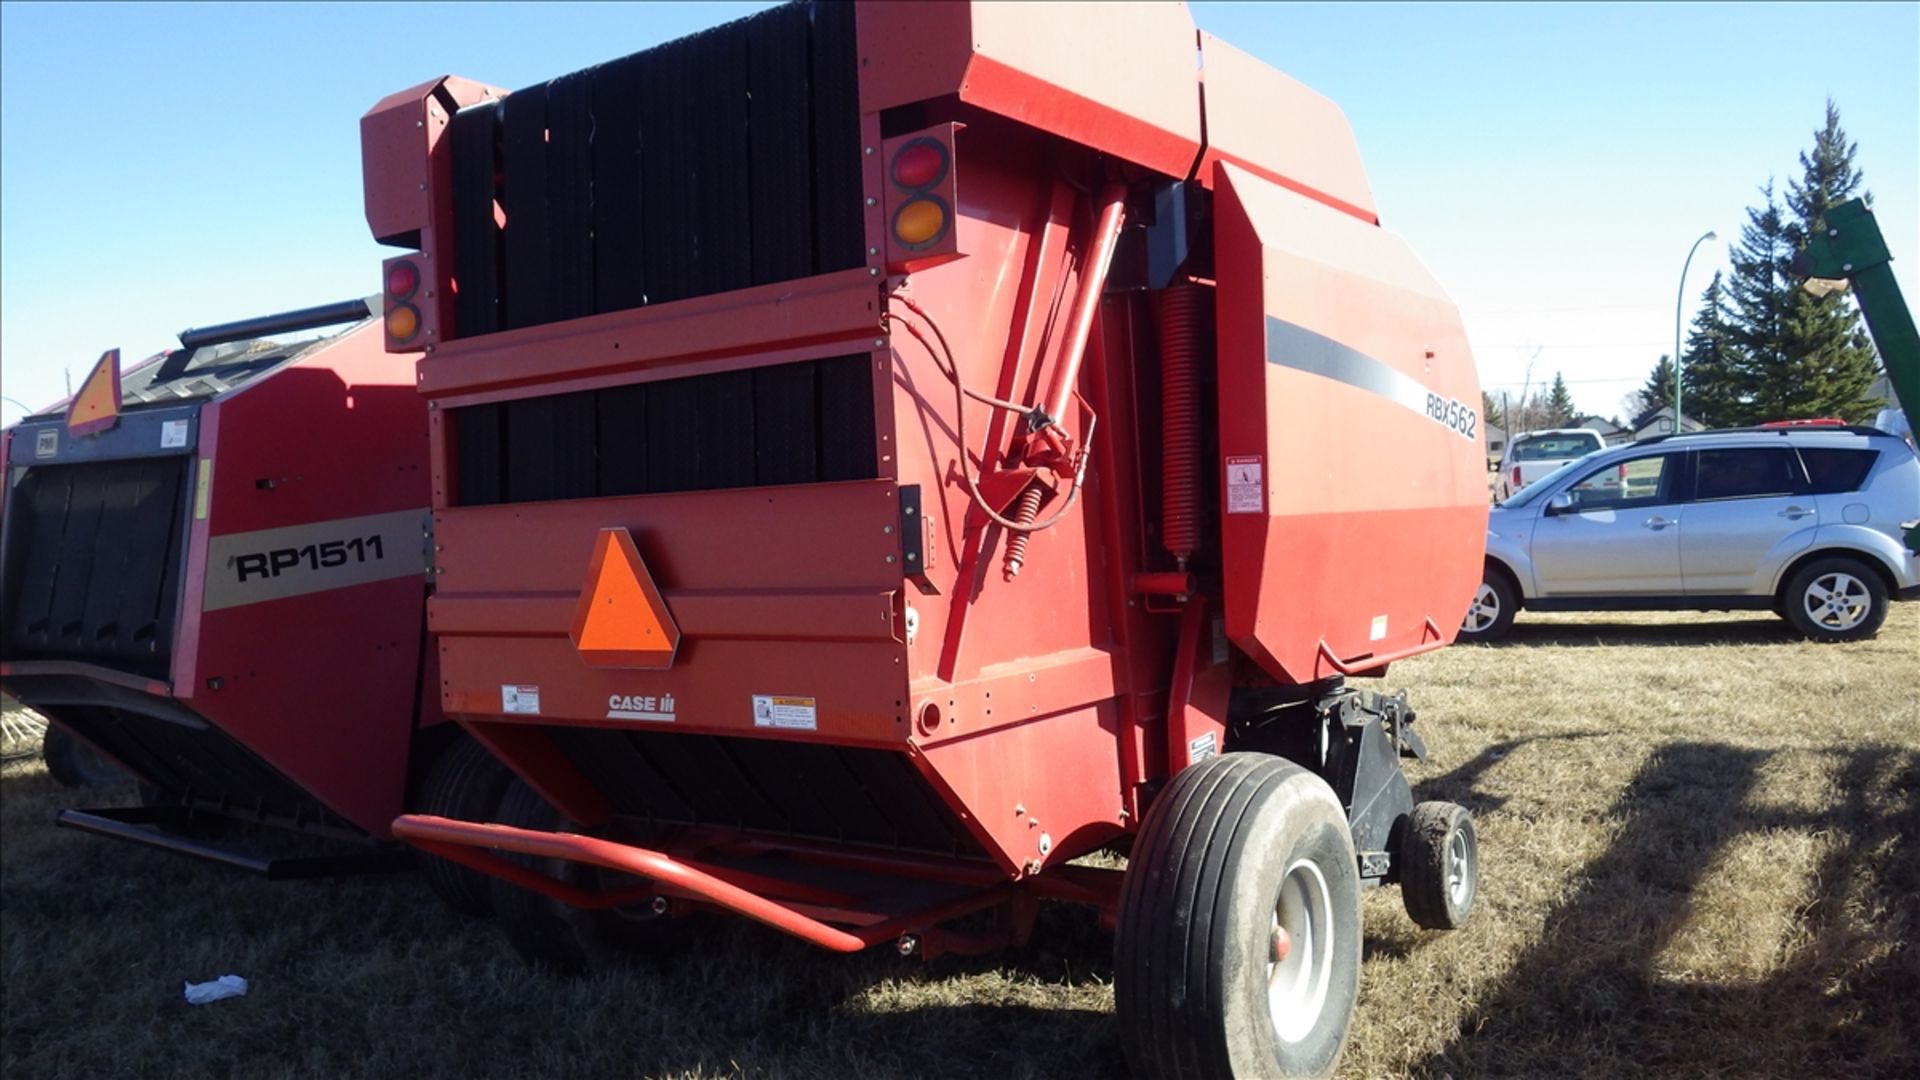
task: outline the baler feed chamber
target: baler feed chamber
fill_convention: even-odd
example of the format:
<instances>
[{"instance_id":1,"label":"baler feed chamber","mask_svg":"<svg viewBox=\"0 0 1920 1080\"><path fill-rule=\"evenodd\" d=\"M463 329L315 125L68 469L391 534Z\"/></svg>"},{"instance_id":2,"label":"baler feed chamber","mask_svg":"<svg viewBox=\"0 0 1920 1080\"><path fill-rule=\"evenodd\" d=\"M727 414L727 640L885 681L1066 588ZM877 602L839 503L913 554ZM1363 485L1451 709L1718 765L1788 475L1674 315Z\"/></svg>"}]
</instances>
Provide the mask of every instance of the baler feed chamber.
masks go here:
<instances>
[{"instance_id":1,"label":"baler feed chamber","mask_svg":"<svg viewBox=\"0 0 1920 1080\"><path fill-rule=\"evenodd\" d=\"M172 657L181 573L185 559L184 525L191 457L175 456L35 465L23 469L8 495L4 619L0 624L0 650L10 660L67 660L98 664L135 675L164 678Z\"/></svg>"},{"instance_id":2,"label":"baler feed chamber","mask_svg":"<svg viewBox=\"0 0 1920 1080\"><path fill-rule=\"evenodd\" d=\"M365 836L236 738L170 697L77 675L34 674L9 677L8 688L27 704L55 719L126 767L152 793L147 797L256 822L354 836Z\"/></svg>"},{"instance_id":3,"label":"baler feed chamber","mask_svg":"<svg viewBox=\"0 0 1920 1080\"><path fill-rule=\"evenodd\" d=\"M1478 381L1457 309L1397 235L1225 163L1217 165L1215 231L1224 593L1227 636L1276 679L1298 684L1371 670L1451 641L1480 577L1487 506Z\"/></svg>"}]
</instances>

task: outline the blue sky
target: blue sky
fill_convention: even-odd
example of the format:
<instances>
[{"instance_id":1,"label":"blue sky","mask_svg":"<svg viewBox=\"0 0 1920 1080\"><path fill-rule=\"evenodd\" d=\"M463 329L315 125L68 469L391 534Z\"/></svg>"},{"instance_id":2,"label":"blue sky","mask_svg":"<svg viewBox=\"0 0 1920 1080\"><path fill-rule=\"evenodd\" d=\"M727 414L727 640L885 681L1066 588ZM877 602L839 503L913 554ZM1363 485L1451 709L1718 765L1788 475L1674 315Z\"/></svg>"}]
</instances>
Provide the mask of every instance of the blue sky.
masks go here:
<instances>
[{"instance_id":1,"label":"blue sky","mask_svg":"<svg viewBox=\"0 0 1920 1080\"><path fill-rule=\"evenodd\" d=\"M1334 98L1354 124L1385 224L1406 236L1462 305L1486 388L1518 393L1529 356L1536 384L1563 372L1582 408L1610 416L1672 342L1675 292L1687 246L1709 228L1723 237L1696 256L1687 290L1689 307L1724 255L1761 183L1793 177L1829 94L1839 103L1909 297L1920 299L1920 7L1912 4L1540 5L1270 5L1196 2L1197 23ZM381 96L443 72L515 88L729 19L762 5L116 5L0 4L0 394L41 407L110 346L133 358L171 346L180 329L375 292L380 258L361 217L357 118ZM0 401L0 417L11 422L21 410Z\"/></svg>"}]
</instances>

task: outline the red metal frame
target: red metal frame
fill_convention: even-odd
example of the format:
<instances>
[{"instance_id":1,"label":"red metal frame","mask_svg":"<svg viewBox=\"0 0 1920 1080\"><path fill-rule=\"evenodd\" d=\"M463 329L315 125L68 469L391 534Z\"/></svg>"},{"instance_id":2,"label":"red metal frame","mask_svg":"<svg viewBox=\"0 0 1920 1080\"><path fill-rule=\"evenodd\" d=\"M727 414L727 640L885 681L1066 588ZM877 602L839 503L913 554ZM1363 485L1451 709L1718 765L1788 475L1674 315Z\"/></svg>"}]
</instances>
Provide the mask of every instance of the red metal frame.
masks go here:
<instances>
[{"instance_id":1,"label":"red metal frame","mask_svg":"<svg viewBox=\"0 0 1920 1080\"><path fill-rule=\"evenodd\" d=\"M405 815L394 822L393 833L424 850L581 908L608 909L662 897L687 899L727 910L835 952L855 952L911 934L924 934L947 921L1012 902L1019 895L1094 904L1109 918L1118 898L1120 872L1079 868L1080 874L1054 874L1021 888L986 866L971 872L959 863L863 855L846 849L764 842L731 845L720 852L794 854L818 864L900 875L970 887L964 895L901 914L889 915L862 908L858 897L665 852L566 832L555 833L494 824L464 822L428 815ZM589 891L491 853L505 852L588 865L645 879L646 886L612 891Z\"/></svg>"},{"instance_id":2,"label":"red metal frame","mask_svg":"<svg viewBox=\"0 0 1920 1080\"><path fill-rule=\"evenodd\" d=\"M402 838L564 900L609 903L478 850L540 855L642 876L831 948L852 949L951 916L945 909L882 918L722 873L711 852L773 850L840 868L970 885L972 909L1046 896L1110 906L1111 884L1065 864L1134 829L1153 786L1226 742L1226 705L1235 682L1300 682L1371 671L1444 642L1477 582L1485 509L1480 443L1388 405L1291 378L1269 362L1260 326L1268 314L1290 317L1464 401L1476 383L1456 312L1376 218L1349 128L1325 99L1215 43L1203 109L1220 118L1221 142L1204 146L1195 29L1181 7L1122 6L1091 22L1075 11L1012 5L872 3L857 9L867 266L841 273L442 343L421 361L420 388L432 403L437 592L430 606L445 708L555 806L593 832L612 826L612 802L560 753L550 729L633 726L606 713L610 695L673 696L678 711L663 731L821 743L899 753L991 860L960 864L736 834L694 852L408 816L394 827ZM449 408L849 353L872 357L878 478L864 481L476 507L452 506ZM1206 454L1256 454L1299 492L1268 495L1256 520L1224 516L1217 581L1179 572L1145 527L1154 449L1140 444L1154 327L1146 297L1108 292L1104 276L1128 211L1151 184L1190 177L1217 192L1219 441ZM599 530L626 528L685 637L670 670L621 672L587 665L566 635ZM951 151L952 255L889 276L889 149L934 130ZM749 694L800 694L818 703L812 728L756 729ZM1288 103L1293 143L1277 150L1256 120L1271 91ZM1043 530L1009 529L999 518L1039 481ZM504 711L501 685L538 685L539 713ZM915 105L916 131L882 140L881 111ZM1294 199L1297 235L1270 228L1264 206ZM997 569L1018 534L1031 570L1009 581ZM925 564L909 574L900 540L906 528L924 540ZM1079 504L1058 514L1081 454L1088 465ZM901 494L917 487L920 520L904 521ZM1387 452L1352 446L1355 432L1377 432ZM1029 433L1032 411L1056 422ZM1019 403L1026 418L982 399Z\"/></svg>"}]
</instances>

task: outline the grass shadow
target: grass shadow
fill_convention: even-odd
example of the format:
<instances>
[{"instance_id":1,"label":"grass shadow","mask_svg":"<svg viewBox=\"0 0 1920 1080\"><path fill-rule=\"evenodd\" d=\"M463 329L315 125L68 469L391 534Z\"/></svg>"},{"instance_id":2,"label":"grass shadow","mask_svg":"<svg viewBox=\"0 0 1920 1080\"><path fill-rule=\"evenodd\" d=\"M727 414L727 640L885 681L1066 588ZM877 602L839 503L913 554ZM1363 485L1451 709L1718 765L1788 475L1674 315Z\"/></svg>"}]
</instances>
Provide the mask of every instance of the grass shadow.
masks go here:
<instances>
[{"instance_id":1,"label":"grass shadow","mask_svg":"<svg viewBox=\"0 0 1920 1080\"><path fill-rule=\"evenodd\" d=\"M1485 815L1501 808L1509 801L1506 797L1484 793L1478 790L1478 783L1490 769L1503 761L1519 748L1538 743L1604 737L1614 733L1602 731L1578 731L1503 740L1486 747L1472 758L1445 773L1430 777L1413 784L1416 801L1441 800L1450 801L1466 807L1475 815Z\"/></svg>"},{"instance_id":2,"label":"grass shadow","mask_svg":"<svg viewBox=\"0 0 1920 1080\"><path fill-rule=\"evenodd\" d=\"M1414 1075L1673 1076L1911 1076L1920 1062L1906 1014L1920 994L1920 969L1911 946L1920 916L1920 753L1889 747L1844 747L1835 810L1786 814L1747 806L1768 752L1720 744L1679 743L1657 749L1611 810L1619 829L1607 851L1577 872L1578 889L1547 916L1544 938L1520 955L1498 986L1463 1016L1457 1037L1413 1068ZM1713 983L1660 969L1661 952L1687 924L1694 898L1717 856L1743 832L1812 827L1843 837L1818 870L1815 900L1802 916L1814 939L1796 949L1795 960L1755 983ZM1905 944L1887 949L1888 928L1898 931Z\"/></svg>"},{"instance_id":3,"label":"grass shadow","mask_svg":"<svg viewBox=\"0 0 1920 1080\"><path fill-rule=\"evenodd\" d=\"M1745 645L1772 645L1795 644L1805 640L1784 620L1768 614L1761 617L1729 619L1709 622L1669 623L1598 622L1560 623L1531 623L1517 619L1504 639L1483 646L1495 649L1523 648L1544 645L1570 647Z\"/></svg>"}]
</instances>

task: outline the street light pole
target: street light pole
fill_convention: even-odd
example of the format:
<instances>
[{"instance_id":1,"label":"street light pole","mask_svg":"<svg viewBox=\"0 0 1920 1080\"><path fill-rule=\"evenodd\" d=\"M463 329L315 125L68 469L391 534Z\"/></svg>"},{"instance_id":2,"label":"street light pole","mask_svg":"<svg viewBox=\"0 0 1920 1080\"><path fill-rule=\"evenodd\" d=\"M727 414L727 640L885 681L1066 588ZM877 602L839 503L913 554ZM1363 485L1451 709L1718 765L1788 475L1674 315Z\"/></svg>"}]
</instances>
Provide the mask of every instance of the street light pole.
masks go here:
<instances>
[{"instance_id":1,"label":"street light pole","mask_svg":"<svg viewBox=\"0 0 1920 1080\"><path fill-rule=\"evenodd\" d=\"M1682 358L1682 318L1687 273L1692 259L1700 244L1717 238L1716 232L1710 230L1697 239L1690 249L1684 263L1676 300L1676 317L1675 348L1673 353L1674 371L1673 406L1674 416L1672 422L1673 434L1683 434L1682 417L1684 362Z\"/></svg>"}]
</instances>

